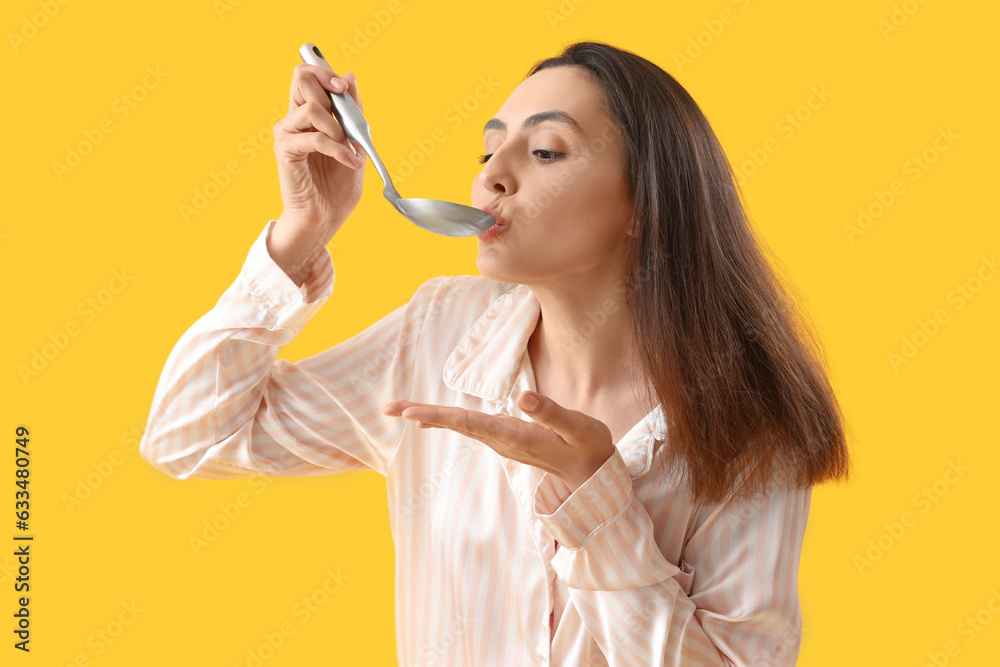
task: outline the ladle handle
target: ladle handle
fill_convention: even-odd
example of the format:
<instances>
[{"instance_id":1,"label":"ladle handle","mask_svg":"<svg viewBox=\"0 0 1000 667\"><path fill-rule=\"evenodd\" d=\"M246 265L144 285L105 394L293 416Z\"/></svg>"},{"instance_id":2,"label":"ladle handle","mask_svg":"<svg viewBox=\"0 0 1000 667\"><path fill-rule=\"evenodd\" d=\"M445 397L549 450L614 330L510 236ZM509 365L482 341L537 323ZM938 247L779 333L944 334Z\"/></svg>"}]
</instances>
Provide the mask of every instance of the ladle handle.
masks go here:
<instances>
[{"instance_id":1,"label":"ladle handle","mask_svg":"<svg viewBox=\"0 0 1000 667\"><path fill-rule=\"evenodd\" d=\"M370 127L348 91L341 93L328 92L333 106L333 114L349 139L361 145L365 150L386 186L386 190L398 197L387 170L378 156L371 139ZM311 65L318 65L334 71L322 55L319 49L312 43L304 43L299 50L299 55L304 62Z\"/></svg>"}]
</instances>

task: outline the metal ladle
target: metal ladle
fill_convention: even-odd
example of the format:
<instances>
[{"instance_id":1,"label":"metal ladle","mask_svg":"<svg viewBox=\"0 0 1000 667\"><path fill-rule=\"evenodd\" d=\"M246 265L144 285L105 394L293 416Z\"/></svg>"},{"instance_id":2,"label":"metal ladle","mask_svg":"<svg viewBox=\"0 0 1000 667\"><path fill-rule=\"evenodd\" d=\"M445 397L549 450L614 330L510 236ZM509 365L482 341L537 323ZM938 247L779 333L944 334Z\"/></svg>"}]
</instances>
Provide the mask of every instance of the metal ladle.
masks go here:
<instances>
[{"instance_id":1,"label":"metal ladle","mask_svg":"<svg viewBox=\"0 0 1000 667\"><path fill-rule=\"evenodd\" d=\"M370 127L348 91L341 93L329 92L333 107L333 113L349 139L361 145L365 150L385 184L383 195L403 216L422 228L437 234L454 237L470 236L485 231L497 222L493 216L477 208L449 202L428 199L402 198L394 187L388 172L376 153L371 138ZM299 48L299 56L306 64L322 66L334 72L314 43L306 43Z\"/></svg>"}]
</instances>

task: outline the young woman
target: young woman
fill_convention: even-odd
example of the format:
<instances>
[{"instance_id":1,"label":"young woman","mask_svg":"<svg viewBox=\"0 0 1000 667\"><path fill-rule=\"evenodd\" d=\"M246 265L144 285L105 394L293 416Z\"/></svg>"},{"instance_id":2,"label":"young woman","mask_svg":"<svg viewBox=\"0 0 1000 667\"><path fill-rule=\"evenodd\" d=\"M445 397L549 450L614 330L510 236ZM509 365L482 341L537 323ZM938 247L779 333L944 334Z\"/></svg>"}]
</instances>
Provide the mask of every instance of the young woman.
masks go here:
<instances>
[{"instance_id":1,"label":"young woman","mask_svg":"<svg viewBox=\"0 0 1000 667\"><path fill-rule=\"evenodd\" d=\"M284 210L258 236L237 279L212 310L185 332L164 367L140 452L149 463L177 478L227 478L252 474L309 475L365 469L385 474L397 562L397 643L400 665L792 665L802 637L796 577L813 484L848 477L849 460L839 411L811 339L753 236L728 162L700 108L671 76L645 59L605 44L586 41L537 64L485 125L483 167L472 186L472 203L496 216L498 224L479 236L478 276L439 276L421 285L410 301L353 338L300 362L275 361L278 347L293 340L331 294L335 274L326 246L361 198L364 156L334 120L327 91L349 92L361 108L356 78L305 64L295 67L288 115L275 126L275 145Z\"/></svg>"}]
</instances>

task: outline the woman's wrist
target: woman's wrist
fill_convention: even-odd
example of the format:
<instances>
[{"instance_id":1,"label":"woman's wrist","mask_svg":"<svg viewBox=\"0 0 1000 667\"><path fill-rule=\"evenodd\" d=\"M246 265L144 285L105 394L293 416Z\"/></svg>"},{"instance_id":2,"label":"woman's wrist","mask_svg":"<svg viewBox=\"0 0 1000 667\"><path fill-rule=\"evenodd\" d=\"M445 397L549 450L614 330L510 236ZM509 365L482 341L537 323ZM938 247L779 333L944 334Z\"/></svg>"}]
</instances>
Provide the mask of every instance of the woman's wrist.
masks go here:
<instances>
[{"instance_id":1,"label":"woman's wrist","mask_svg":"<svg viewBox=\"0 0 1000 667\"><path fill-rule=\"evenodd\" d=\"M267 239L267 250L270 257L289 277L298 287L302 286L310 274L315 259L324 247L316 241L304 238L302 234L290 230L290 225L283 224L280 218Z\"/></svg>"}]
</instances>

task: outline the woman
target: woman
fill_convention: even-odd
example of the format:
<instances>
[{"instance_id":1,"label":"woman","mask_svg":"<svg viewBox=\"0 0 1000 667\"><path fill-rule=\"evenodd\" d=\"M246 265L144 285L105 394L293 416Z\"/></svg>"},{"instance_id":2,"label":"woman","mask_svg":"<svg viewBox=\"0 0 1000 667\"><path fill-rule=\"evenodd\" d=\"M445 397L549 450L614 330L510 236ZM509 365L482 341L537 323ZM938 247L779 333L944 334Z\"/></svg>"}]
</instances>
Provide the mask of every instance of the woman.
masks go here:
<instances>
[{"instance_id":1,"label":"woman","mask_svg":"<svg viewBox=\"0 0 1000 667\"><path fill-rule=\"evenodd\" d=\"M332 293L333 267L326 246L361 198L364 156L333 119L327 91L349 92L361 108L356 78L305 64L295 67L289 113L274 129L284 211L258 237L235 284L179 341L163 370L141 451L146 460L176 478L227 478L252 474L311 475L366 468L385 474L397 561L397 645L400 665L794 665L802 636L796 572L813 484L847 477L849 464L839 409L809 338L752 236L728 162L699 107L673 78L652 63L606 44L586 42L537 64L485 126L483 167L472 187L472 203L496 216L499 224L479 236L478 276L441 276L423 283L409 302L348 341L296 363L274 360L279 346L292 340Z\"/></svg>"}]
</instances>

